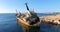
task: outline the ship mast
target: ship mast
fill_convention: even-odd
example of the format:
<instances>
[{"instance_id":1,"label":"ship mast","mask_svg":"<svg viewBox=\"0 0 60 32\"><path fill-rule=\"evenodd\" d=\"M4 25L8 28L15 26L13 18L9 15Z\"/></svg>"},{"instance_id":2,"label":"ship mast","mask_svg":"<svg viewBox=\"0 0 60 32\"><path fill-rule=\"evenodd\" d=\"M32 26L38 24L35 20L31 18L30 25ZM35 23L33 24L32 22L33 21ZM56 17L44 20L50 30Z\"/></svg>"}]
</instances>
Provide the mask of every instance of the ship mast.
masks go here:
<instances>
[{"instance_id":1,"label":"ship mast","mask_svg":"<svg viewBox=\"0 0 60 32\"><path fill-rule=\"evenodd\" d=\"M25 3L26 7L29 12L31 12L27 4L28 3Z\"/></svg>"},{"instance_id":2,"label":"ship mast","mask_svg":"<svg viewBox=\"0 0 60 32\"><path fill-rule=\"evenodd\" d=\"M30 10L29 9L28 5L27 4L26 2L25 4L29 14L32 15Z\"/></svg>"},{"instance_id":3,"label":"ship mast","mask_svg":"<svg viewBox=\"0 0 60 32\"><path fill-rule=\"evenodd\" d=\"M29 12L29 9L27 3L25 3L27 9Z\"/></svg>"}]
</instances>

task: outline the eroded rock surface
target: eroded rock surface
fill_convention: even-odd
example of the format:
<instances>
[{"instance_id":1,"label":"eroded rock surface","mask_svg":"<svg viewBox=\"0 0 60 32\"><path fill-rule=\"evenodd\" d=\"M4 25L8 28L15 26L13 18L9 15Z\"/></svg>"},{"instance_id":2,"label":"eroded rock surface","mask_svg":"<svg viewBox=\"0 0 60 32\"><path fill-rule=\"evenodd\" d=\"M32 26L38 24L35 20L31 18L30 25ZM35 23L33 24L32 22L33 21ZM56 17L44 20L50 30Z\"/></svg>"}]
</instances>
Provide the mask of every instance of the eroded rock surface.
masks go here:
<instances>
[{"instance_id":1,"label":"eroded rock surface","mask_svg":"<svg viewBox=\"0 0 60 32\"><path fill-rule=\"evenodd\" d=\"M60 24L60 15L54 15L52 16L42 16L40 17L40 21L47 22L48 23L59 24Z\"/></svg>"}]
</instances>

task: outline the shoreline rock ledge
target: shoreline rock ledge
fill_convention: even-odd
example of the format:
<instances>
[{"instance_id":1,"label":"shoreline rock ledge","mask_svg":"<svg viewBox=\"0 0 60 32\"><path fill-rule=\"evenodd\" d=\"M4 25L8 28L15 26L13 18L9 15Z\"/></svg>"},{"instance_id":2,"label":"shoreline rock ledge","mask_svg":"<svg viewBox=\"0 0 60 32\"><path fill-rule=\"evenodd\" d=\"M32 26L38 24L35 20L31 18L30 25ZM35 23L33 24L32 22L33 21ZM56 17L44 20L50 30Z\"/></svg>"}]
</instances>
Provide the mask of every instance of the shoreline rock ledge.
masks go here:
<instances>
[{"instance_id":1,"label":"shoreline rock ledge","mask_svg":"<svg viewBox=\"0 0 60 32\"><path fill-rule=\"evenodd\" d=\"M52 24L57 24L58 25L59 24L60 26L60 15L53 15L51 16L43 16L39 17L41 22L44 22Z\"/></svg>"}]
</instances>

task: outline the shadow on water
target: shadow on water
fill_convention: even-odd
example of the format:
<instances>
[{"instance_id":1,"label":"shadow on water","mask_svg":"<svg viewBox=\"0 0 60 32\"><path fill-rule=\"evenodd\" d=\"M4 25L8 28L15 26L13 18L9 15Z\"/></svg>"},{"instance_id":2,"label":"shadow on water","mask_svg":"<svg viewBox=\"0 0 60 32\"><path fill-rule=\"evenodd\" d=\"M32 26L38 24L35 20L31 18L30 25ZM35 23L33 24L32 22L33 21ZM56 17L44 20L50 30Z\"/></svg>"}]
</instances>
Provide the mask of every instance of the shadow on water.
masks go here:
<instances>
[{"instance_id":1,"label":"shadow on water","mask_svg":"<svg viewBox=\"0 0 60 32\"><path fill-rule=\"evenodd\" d=\"M21 31L26 32L40 32L40 27L29 27L27 28L23 28L23 30Z\"/></svg>"}]
</instances>

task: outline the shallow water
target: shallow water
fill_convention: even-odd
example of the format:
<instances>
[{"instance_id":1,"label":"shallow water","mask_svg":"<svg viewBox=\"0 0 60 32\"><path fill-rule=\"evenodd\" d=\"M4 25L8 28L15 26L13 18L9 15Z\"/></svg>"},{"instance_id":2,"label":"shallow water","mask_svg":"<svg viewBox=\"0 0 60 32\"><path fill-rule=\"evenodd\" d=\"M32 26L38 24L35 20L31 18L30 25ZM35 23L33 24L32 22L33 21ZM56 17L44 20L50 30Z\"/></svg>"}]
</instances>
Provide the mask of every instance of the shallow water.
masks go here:
<instances>
[{"instance_id":1,"label":"shallow water","mask_svg":"<svg viewBox=\"0 0 60 32\"><path fill-rule=\"evenodd\" d=\"M11 13L6 13L4 14L0 14L0 32L22 32L22 27L17 24L16 21L16 15L13 13L9 14ZM40 25L40 29L38 30L37 28L37 31L42 32L60 32L60 25L54 25L42 23ZM47 14L37 14L41 16L45 15ZM31 28L30 30L33 31L34 29ZM31 30L31 29L32 29L33 30ZM29 30L29 32L30 32L30 31Z\"/></svg>"}]
</instances>

